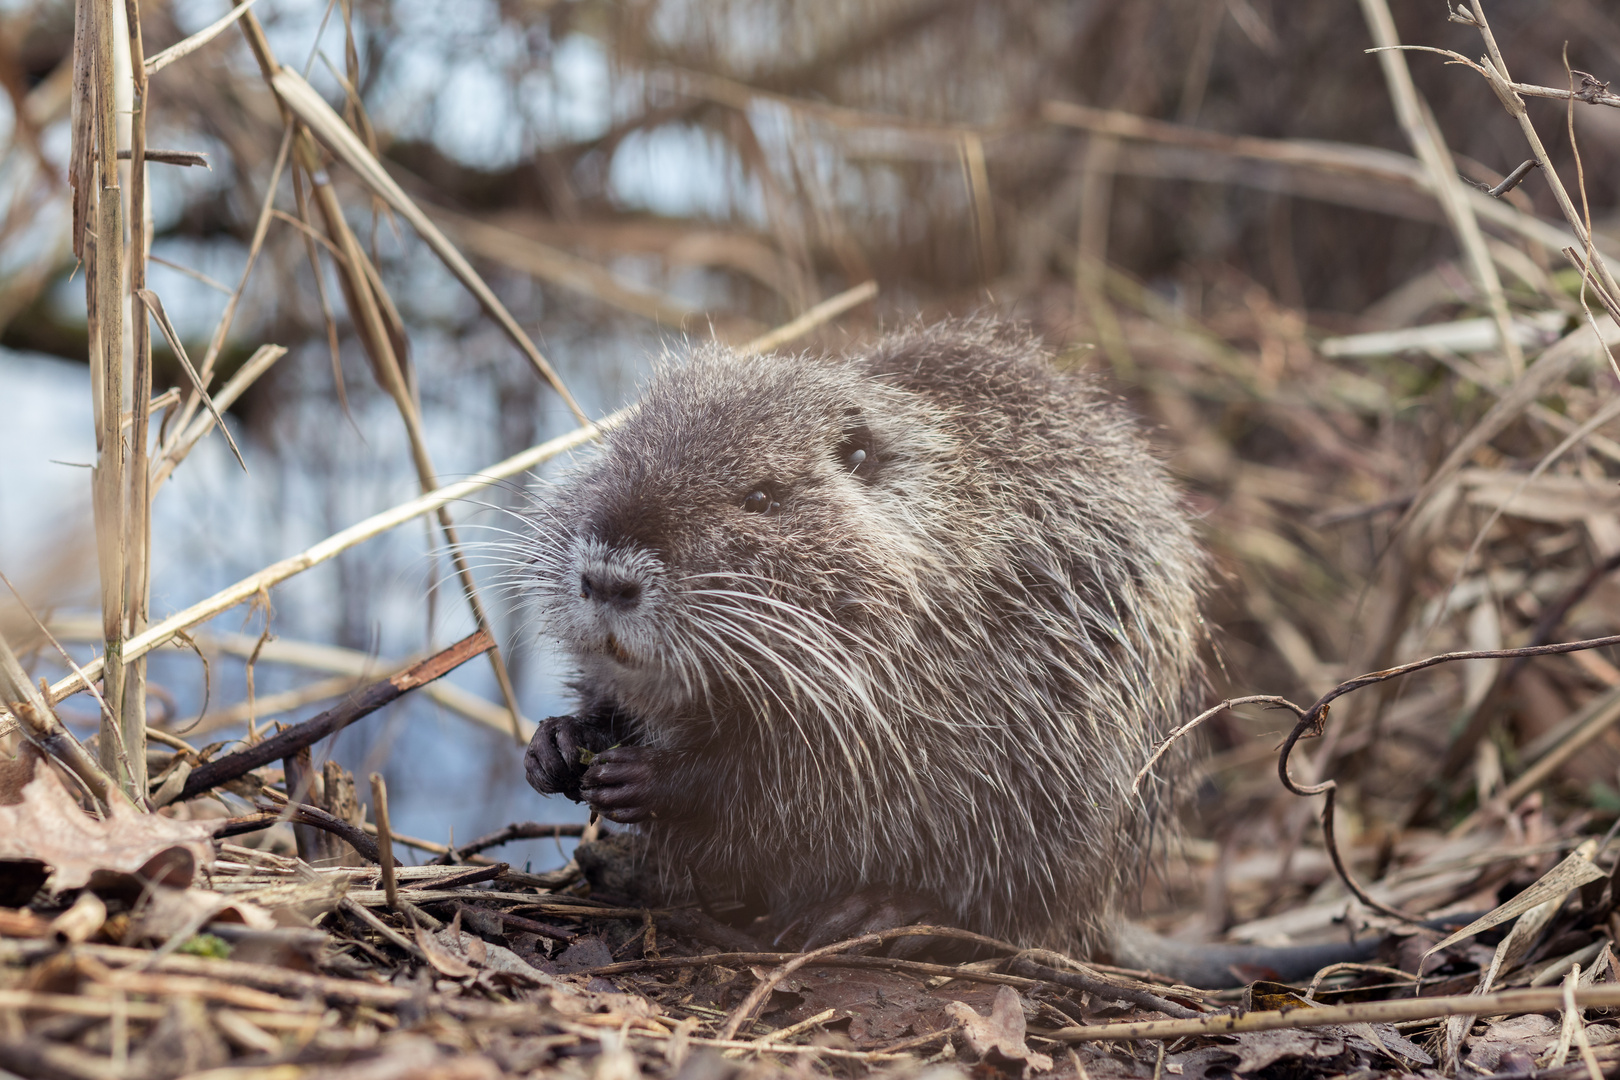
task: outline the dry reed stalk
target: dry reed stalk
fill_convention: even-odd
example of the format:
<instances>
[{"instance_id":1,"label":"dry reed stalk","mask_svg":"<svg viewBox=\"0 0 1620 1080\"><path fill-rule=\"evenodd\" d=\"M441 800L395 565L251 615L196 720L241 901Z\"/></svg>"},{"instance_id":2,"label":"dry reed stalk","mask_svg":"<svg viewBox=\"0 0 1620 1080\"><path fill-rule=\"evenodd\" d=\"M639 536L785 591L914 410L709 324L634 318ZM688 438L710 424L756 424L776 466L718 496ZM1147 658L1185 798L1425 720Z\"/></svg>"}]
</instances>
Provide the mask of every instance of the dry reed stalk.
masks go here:
<instances>
[{"instance_id":1,"label":"dry reed stalk","mask_svg":"<svg viewBox=\"0 0 1620 1080\"><path fill-rule=\"evenodd\" d=\"M1431 111L1418 94L1402 54L1398 50L1399 38L1386 0L1360 0L1363 13L1373 37L1386 82L1402 128L1430 178L1430 185L1462 249L1498 329L1498 343L1515 377L1524 369L1524 356L1514 334L1501 282L1458 174L1451 153Z\"/></svg>"},{"instance_id":2,"label":"dry reed stalk","mask_svg":"<svg viewBox=\"0 0 1620 1080\"><path fill-rule=\"evenodd\" d=\"M379 162L323 100L295 71L275 64L266 44L261 59L267 79L282 101L335 156L344 161L371 190L406 220L495 320L583 425L590 422L539 350L475 270L381 166ZM260 33L251 14L242 20L248 34Z\"/></svg>"},{"instance_id":3,"label":"dry reed stalk","mask_svg":"<svg viewBox=\"0 0 1620 1080\"><path fill-rule=\"evenodd\" d=\"M124 686L123 647L127 632L129 541L127 530L126 452L120 424L124 394L123 257L124 229L122 195L119 179L114 52L117 48L115 10L121 0L81 0L76 12L75 65L86 74L77 89L74 161L78 197L84 201L87 325L97 426L97 459L92 472L93 500L105 648L103 682L110 715L103 718L98 750L103 767L133 800L145 794L134 755L121 755ZM136 743L144 747L144 732Z\"/></svg>"},{"instance_id":4,"label":"dry reed stalk","mask_svg":"<svg viewBox=\"0 0 1620 1080\"><path fill-rule=\"evenodd\" d=\"M148 450L152 372L150 325L138 301L132 305L131 409L133 416L128 453L124 527L125 637L136 635L146 628L151 593L151 513ZM129 208L128 296L140 298L146 287L146 256L150 241L146 151L148 88L141 31L139 0L124 0L132 87ZM135 658L125 669L118 724L129 770L128 791L140 802L147 796L146 729L147 666L144 658Z\"/></svg>"},{"instance_id":5,"label":"dry reed stalk","mask_svg":"<svg viewBox=\"0 0 1620 1080\"><path fill-rule=\"evenodd\" d=\"M404 338L396 317L384 324L385 291L342 213L333 185L316 178L322 174L317 160L304 162L329 234L346 259L339 266L339 276L348 305L362 331L360 335L380 383L391 396L405 426L418 481L425 494L439 487L435 466L429 456L417 403L407 384L394 341ZM468 563L449 507L441 504L435 512L446 541L459 583L478 628L489 631L491 624ZM524 722L502 652L497 648L489 651L490 664L509 714L509 731L520 741ZM300 148L313 156L313 146L300 141Z\"/></svg>"}]
</instances>

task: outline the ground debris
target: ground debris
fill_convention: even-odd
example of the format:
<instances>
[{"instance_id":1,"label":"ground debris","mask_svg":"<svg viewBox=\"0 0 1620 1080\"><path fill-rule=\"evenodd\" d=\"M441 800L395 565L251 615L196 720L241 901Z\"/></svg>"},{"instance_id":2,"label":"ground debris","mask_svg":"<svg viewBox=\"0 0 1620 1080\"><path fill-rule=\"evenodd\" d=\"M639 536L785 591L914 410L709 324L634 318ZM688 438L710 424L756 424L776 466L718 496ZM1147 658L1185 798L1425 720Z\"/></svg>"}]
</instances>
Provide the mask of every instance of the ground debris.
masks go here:
<instances>
[{"instance_id":1,"label":"ground debris","mask_svg":"<svg viewBox=\"0 0 1620 1080\"><path fill-rule=\"evenodd\" d=\"M1099 968L1123 987L1151 986L1210 1030L1179 1038L1096 1043L1085 1033L1166 1018L1103 994L1010 973L1033 970L1014 953L958 965L866 954L831 955L782 977L735 1037L720 1038L728 1021L791 954L717 949L749 942L745 928L715 930L702 912L638 908L572 874L544 889L501 867L470 884L452 885L466 866L395 867L398 901L389 907L378 866L318 866L230 841L209 841L198 882L184 887L152 883L132 894L119 877L89 878L78 888L39 888L26 906L0 912L0 1068L22 1077L125 1080L203 1075L213 1078L578 1076L583 1080L726 1080L744 1068L750 1076L946 1073L991 1076L1243 1078L1440 1075L1432 1049L1444 1036L1444 1022L1330 1023L1337 1005L1411 999L1411 971L1424 964L1419 996L1520 987L1614 983L1608 935L1613 875L1571 874L1558 849L1593 859L1593 847L1571 837L1529 859L1542 872L1517 892L1539 899L1540 934L1533 948L1512 945L1514 921L1468 915L1435 928L1392 934L1380 962L1327 972L1316 988L1251 987L1250 1016L1318 1017L1288 1028L1226 1032L1237 998L1177 989ZM1454 1054L1468 1075L1563 1069L1582 1059L1557 1008L1478 1020L1467 1027ZM1473 895L1521 853L1473 859L1470 881L1456 879L1458 847L1441 843L1399 869L1409 881L1444 875L1451 898ZM1616 1061L1620 1032L1601 1009L1590 1009L1583 1028L1594 1062ZM1442 938L1471 923L1486 929L1435 951ZM1375 916L1355 916L1370 933Z\"/></svg>"}]
</instances>

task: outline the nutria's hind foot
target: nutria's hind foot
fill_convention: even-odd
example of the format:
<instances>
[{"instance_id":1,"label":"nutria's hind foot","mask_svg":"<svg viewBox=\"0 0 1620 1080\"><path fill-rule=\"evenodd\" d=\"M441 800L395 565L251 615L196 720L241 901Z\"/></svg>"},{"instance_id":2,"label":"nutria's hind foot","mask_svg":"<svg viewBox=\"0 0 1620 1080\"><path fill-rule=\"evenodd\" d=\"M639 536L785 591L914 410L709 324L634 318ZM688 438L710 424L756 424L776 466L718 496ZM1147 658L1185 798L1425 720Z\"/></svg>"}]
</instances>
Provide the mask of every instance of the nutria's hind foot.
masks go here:
<instances>
[{"instance_id":1,"label":"nutria's hind foot","mask_svg":"<svg viewBox=\"0 0 1620 1080\"><path fill-rule=\"evenodd\" d=\"M614 734L599 725L572 715L550 717L539 724L526 751L524 761L526 779L533 788L543 794L562 794L576 802L584 801L581 784L596 754L607 750L616 740Z\"/></svg>"},{"instance_id":2,"label":"nutria's hind foot","mask_svg":"<svg viewBox=\"0 0 1620 1080\"><path fill-rule=\"evenodd\" d=\"M850 894L797 909L793 918L775 934L775 943L796 943L805 951L863 935L910 925L941 923L948 919L933 902L899 888L887 886L870 886ZM892 957L905 958L917 955L936 939L924 936L894 938L881 951Z\"/></svg>"}]
</instances>

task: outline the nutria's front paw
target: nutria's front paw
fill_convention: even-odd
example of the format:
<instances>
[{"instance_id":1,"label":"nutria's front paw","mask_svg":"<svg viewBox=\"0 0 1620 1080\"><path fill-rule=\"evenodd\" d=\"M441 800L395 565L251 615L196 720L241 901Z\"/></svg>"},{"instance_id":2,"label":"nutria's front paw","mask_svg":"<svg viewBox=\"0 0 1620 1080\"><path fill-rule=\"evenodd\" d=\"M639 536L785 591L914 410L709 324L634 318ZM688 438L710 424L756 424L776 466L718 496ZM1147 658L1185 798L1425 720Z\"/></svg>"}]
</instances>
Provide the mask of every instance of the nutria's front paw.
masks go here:
<instances>
[{"instance_id":1,"label":"nutria's front paw","mask_svg":"<svg viewBox=\"0 0 1620 1080\"><path fill-rule=\"evenodd\" d=\"M561 793L576 802L583 801L581 783L596 755L613 744L615 736L600 726L570 715L547 718L539 725L525 753L525 772L528 783L543 794Z\"/></svg>"},{"instance_id":2,"label":"nutria's front paw","mask_svg":"<svg viewBox=\"0 0 1620 1080\"><path fill-rule=\"evenodd\" d=\"M677 755L669 751L626 745L604 750L596 755L580 783L581 792L592 807L608 819L625 824L636 824L656 819L667 821L680 820L690 815L690 790L689 778Z\"/></svg>"}]
</instances>

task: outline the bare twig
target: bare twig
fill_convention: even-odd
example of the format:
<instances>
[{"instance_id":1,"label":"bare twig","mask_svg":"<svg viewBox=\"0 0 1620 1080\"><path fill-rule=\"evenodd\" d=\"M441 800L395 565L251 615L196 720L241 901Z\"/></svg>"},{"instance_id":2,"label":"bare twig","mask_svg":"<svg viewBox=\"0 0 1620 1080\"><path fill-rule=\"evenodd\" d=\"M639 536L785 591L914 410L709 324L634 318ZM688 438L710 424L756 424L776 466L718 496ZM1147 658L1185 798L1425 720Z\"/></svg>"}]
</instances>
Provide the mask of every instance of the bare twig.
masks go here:
<instances>
[{"instance_id":1,"label":"bare twig","mask_svg":"<svg viewBox=\"0 0 1620 1080\"><path fill-rule=\"evenodd\" d=\"M1286 699L1269 695L1253 695L1225 700L1199 714L1173 731L1163 739L1133 779L1132 788L1133 797L1139 794L1141 784L1156 764L1174 744L1206 721L1235 706L1249 704L1264 704L1290 709L1298 713L1298 707Z\"/></svg>"},{"instance_id":2,"label":"bare twig","mask_svg":"<svg viewBox=\"0 0 1620 1080\"><path fill-rule=\"evenodd\" d=\"M1431 667L1460 660L1501 659L1564 654L1620 644L1620 634L1601 638L1512 649L1463 651L1437 655L1381 671L1368 673L1340 683L1321 697L1308 710L1293 706L1300 719L1284 741L1278 756L1277 771L1283 787L1293 794L1303 797L1323 795L1322 827L1324 843L1337 874L1348 890L1367 906L1395 918L1416 924L1422 920L1373 898L1351 874L1338 849L1334 828L1334 808L1337 784L1331 779L1309 786L1298 784L1289 773L1289 757L1302 736L1322 734L1331 702L1348 693ZM1620 707L1614 714L1620 718Z\"/></svg>"},{"instance_id":3,"label":"bare twig","mask_svg":"<svg viewBox=\"0 0 1620 1080\"><path fill-rule=\"evenodd\" d=\"M1394 1023L1454 1016L1482 1017L1556 1011L1564 1007L1564 990L1556 987L1503 990L1494 993L1415 998L1275 1011L1257 1011L1240 1015L1220 1014L1194 1020L1169 1020L1068 1027L1050 1033L1047 1037L1063 1042L1113 1041L1140 1039L1166 1039L1367 1023ZM1620 985L1606 984L1579 988L1574 991L1575 1002L1582 1007L1614 1007L1620 1004Z\"/></svg>"},{"instance_id":4,"label":"bare twig","mask_svg":"<svg viewBox=\"0 0 1620 1080\"><path fill-rule=\"evenodd\" d=\"M295 725L244 749L202 765L193 770L179 796L181 800L188 799L311 745L351 724L415 688L440 677L461 664L493 647L493 640L487 631L479 631L405 671L376 683L311 720Z\"/></svg>"}]
</instances>

